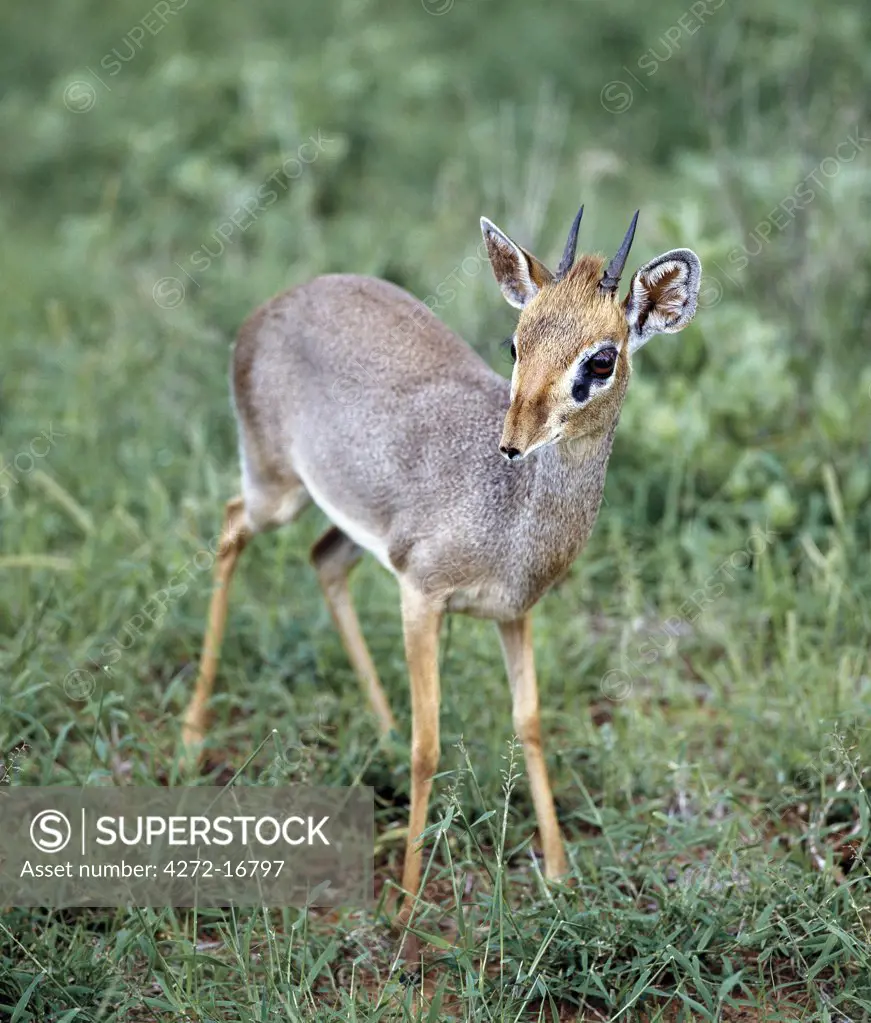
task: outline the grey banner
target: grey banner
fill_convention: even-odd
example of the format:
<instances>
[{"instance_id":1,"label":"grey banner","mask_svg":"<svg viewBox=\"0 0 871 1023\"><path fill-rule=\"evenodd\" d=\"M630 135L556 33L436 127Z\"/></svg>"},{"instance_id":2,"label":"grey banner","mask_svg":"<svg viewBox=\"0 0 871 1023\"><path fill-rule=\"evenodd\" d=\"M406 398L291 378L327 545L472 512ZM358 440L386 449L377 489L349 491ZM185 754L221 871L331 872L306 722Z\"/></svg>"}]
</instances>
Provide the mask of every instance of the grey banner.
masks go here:
<instances>
[{"instance_id":1,"label":"grey banner","mask_svg":"<svg viewBox=\"0 0 871 1023\"><path fill-rule=\"evenodd\" d=\"M374 805L371 788L280 787L82 788L0 786L0 905L68 907L105 906L220 906L243 905L296 906L369 905L373 898Z\"/></svg>"}]
</instances>

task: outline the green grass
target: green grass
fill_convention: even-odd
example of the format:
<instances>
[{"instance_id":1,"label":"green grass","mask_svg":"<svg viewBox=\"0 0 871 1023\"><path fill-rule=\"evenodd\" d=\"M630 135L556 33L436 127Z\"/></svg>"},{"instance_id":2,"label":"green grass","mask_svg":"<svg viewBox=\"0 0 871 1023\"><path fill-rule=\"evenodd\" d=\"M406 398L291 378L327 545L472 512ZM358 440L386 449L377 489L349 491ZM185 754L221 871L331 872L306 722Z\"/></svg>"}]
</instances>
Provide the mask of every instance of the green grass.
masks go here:
<instances>
[{"instance_id":1,"label":"green grass","mask_svg":"<svg viewBox=\"0 0 871 1023\"><path fill-rule=\"evenodd\" d=\"M594 538L566 581L535 609L535 637L546 751L573 870L565 885L545 884L495 631L490 624L453 618L442 642L442 767L432 807L427 888L411 928L428 937L421 978L404 972L409 938L391 931L385 911L1 910L0 1020L28 1021L528 1020L871 1019L868 792L871 604L871 388L867 232L871 147L860 147L740 270L773 210L853 133L867 134L871 60L862 5L724 4L697 33L685 33L622 114L603 106L602 87L632 71L687 10L675 2L642 17L631 3L567 3L550 7L462 0L438 17L419 4L186 6L103 86L88 76L148 12L125 0L111 7L77 1L50 18L18 7L0 51L0 130L15 143L0 151L0 337L0 775L7 784L155 785L178 778L178 720L193 681L210 584L208 549L239 480L226 381L229 341L249 310L277 290L326 270L387 275L425 298L450 281L438 313L498 367L513 318L477 253L482 212L552 261L579 201L587 203L581 248L612 249L637 205L643 210L633 261L680 244L697 250L707 273L697 321L678 338L661 337L638 354ZM204 782L225 781L244 765L243 784L370 784L376 789L378 889L400 872L408 794L409 705L395 583L368 559L353 576L363 626L402 729L381 744L321 600L307 552L325 522L315 509L293 526L253 542L236 575ZM319 132L328 141L207 267L194 258L235 211ZM151 622L155 596L187 565L188 586ZM94 108L79 113L63 104L75 81L93 85ZM164 277L182 280L186 294L158 289Z\"/></svg>"}]
</instances>

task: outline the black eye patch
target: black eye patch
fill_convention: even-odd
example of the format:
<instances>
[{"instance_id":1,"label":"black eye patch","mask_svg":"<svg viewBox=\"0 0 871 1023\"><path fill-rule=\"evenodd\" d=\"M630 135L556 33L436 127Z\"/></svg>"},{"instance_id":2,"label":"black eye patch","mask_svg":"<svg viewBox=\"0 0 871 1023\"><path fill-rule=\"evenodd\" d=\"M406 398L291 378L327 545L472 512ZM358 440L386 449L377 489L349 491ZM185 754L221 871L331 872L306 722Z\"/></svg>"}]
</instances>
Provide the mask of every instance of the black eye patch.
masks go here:
<instances>
[{"instance_id":1,"label":"black eye patch","mask_svg":"<svg viewBox=\"0 0 871 1023\"><path fill-rule=\"evenodd\" d=\"M604 381L612 376L616 365L618 352L616 348L608 345L586 359L580 365L572 389L572 398L579 403L583 403L589 398L591 386L595 380Z\"/></svg>"}]
</instances>

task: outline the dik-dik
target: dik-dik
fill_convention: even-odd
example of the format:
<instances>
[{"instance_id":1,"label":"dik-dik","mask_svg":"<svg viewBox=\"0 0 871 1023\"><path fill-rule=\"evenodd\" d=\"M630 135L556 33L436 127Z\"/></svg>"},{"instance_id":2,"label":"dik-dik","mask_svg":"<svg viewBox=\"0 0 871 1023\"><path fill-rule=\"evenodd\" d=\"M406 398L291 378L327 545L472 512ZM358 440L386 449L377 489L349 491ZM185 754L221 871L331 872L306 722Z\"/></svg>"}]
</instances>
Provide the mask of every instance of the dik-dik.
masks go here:
<instances>
[{"instance_id":1,"label":"dik-dik","mask_svg":"<svg viewBox=\"0 0 871 1023\"><path fill-rule=\"evenodd\" d=\"M311 550L311 558L339 634L383 733L396 726L351 601L347 576L364 551L370 551L398 581L412 700L411 805L402 887L414 896L420 883L421 836L439 756L438 632L446 612L460 612L496 621L513 699L513 725L523 745L548 878L563 875L567 864L542 749L530 609L567 571L591 533L600 505L609 455L631 371L631 356L656 334L679 332L694 316L701 277L700 259L689 249L673 249L637 269L622 302L617 289L635 232L638 212L611 262L592 254L575 259L580 207L555 274L485 218L480 221L494 275L507 302L520 311L512 344L514 366L510 382L499 375L420 301L387 281L349 274L322 276L277 296L253 313L238 334L232 365L232 385L240 443L242 494L227 503L200 672L183 724L183 744L192 751L203 741L227 609L228 589L238 557L253 535L292 521L312 501L333 523Z\"/></svg>"}]
</instances>

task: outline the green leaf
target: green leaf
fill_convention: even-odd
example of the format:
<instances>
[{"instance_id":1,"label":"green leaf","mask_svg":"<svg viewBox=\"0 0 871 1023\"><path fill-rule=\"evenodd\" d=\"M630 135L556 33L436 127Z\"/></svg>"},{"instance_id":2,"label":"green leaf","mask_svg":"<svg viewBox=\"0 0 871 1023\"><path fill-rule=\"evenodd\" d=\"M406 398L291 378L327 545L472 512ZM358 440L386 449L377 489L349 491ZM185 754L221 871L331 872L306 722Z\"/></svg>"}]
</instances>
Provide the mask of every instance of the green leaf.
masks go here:
<instances>
[{"instance_id":1,"label":"green leaf","mask_svg":"<svg viewBox=\"0 0 871 1023\"><path fill-rule=\"evenodd\" d=\"M45 976L44 972L35 975L26 989L21 996L17 1003L11 1017L10 1023L21 1023L21 1021L28 1020L32 1018L31 1014L26 1011L32 994Z\"/></svg>"},{"instance_id":2,"label":"green leaf","mask_svg":"<svg viewBox=\"0 0 871 1023\"><path fill-rule=\"evenodd\" d=\"M311 990L314 984L326 963L333 958L338 948L338 943L334 938L326 947L307 973L304 982L304 986Z\"/></svg>"},{"instance_id":3,"label":"green leaf","mask_svg":"<svg viewBox=\"0 0 871 1023\"><path fill-rule=\"evenodd\" d=\"M718 989L717 996L718 1000L722 1002L739 982L745 970L741 969L727 977L722 981Z\"/></svg>"},{"instance_id":4,"label":"green leaf","mask_svg":"<svg viewBox=\"0 0 871 1023\"><path fill-rule=\"evenodd\" d=\"M445 950L451 950L456 948L456 946L442 937L428 932L418 930L414 928L409 928L410 932L435 947Z\"/></svg>"}]
</instances>

